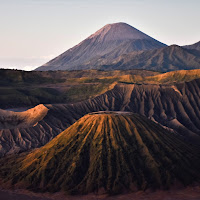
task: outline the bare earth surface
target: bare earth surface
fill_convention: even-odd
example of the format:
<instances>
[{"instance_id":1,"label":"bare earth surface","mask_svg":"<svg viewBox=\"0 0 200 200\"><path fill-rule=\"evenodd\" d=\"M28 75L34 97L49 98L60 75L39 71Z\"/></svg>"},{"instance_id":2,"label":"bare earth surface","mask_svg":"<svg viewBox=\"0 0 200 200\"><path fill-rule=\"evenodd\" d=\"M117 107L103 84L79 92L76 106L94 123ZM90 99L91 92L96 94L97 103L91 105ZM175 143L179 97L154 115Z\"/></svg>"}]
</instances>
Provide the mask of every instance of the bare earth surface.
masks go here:
<instances>
[{"instance_id":1,"label":"bare earth surface","mask_svg":"<svg viewBox=\"0 0 200 200\"><path fill-rule=\"evenodd\" d=\"M64 196L66 195L60 193L50 194L40 194L32 193L28 191L15 190L15 191L4 190L0 190L0 200L56 200L108 200L200 200L200 186L195 186L177 190L166 191L148 192L139 192L132 194L127 194L108 197L107 197L103 195L93 195L95 194L80 196Z\"/></svg>"}]
</instances>

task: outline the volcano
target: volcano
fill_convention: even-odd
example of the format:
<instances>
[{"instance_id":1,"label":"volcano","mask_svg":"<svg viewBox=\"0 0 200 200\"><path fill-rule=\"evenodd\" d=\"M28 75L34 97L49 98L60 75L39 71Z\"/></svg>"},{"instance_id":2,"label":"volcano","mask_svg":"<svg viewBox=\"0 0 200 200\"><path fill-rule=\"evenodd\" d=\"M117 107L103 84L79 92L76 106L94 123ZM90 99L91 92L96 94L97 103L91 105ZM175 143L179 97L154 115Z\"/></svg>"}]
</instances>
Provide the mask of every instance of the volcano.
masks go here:
<instances>
[{"instance_id":1,"label":"volcano","mask_svg":"<svg viewBox=\"0 0 200 200\"><path fill-rule=\"evenodd\" d=\"M166 46L166 45L156 40L133 27L125 23L115 23L113 24L108 24L90 36L80 43L47 63L40 67L36 69L40 71L59 70L67 70L82 69L81 65L87 66L87 64L91 59L95 59L101 56L106 55L111 52L116 52L109 55L109 58L115 58L123 54L135 51L144 50L148 50L160 48Z\"/></svg>"},{"instance_id":2,"label":"volcano","mask_svg":"<svg viewBox=\"0 0 200 200\"><path fill-rule=\"evenodd\" d=\"M149 188L154 189L167 189L176 184L177 182L186 185L191 184L192 182L200 180L199 153L196 148L185 143L174 134L168 131L152 121L140 115L129 112L102 112L91 113L84 116L63 132L56 137L46 145L29 153L24 153L16 156L0 159L0 176L4 183L11 184L15 186L43 192L47 191L51 192L64 191L70 194L86 194L92 192L114 194L128 191L132 192Z\"/></svg>"}]
</instances>

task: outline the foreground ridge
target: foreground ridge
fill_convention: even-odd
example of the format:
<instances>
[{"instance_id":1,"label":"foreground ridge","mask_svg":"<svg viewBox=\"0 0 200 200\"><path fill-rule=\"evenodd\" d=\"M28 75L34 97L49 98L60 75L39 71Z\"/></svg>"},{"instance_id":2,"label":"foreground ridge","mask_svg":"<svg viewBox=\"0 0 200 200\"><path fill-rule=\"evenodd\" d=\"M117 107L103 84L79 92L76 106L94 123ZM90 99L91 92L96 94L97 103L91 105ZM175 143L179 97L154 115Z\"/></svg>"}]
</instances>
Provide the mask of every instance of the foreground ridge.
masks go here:
<instances>
[{"instance_id":1,"label":"foreground ridge","mask_svg":"<svg viewBox=\"0 0 200 200\"><path fill-rule=\"evenodd\" d=\"M35 150L30 153L21 154L18 158L5 158L0 161L0 176L5 183L10 183L15 186L35 190L55 192L63 190L70 194L86 194L92 192L114 194L129 191L146 190L147 188L156 189L167 189L179 182L185 186L200 179L199 166L199 154L195 147L188 145L178 138L172 133L167 131L159 125L140 115L127 112L108 112L104 111L87 114L43 147Z\"/></svg>"}]
</instances>

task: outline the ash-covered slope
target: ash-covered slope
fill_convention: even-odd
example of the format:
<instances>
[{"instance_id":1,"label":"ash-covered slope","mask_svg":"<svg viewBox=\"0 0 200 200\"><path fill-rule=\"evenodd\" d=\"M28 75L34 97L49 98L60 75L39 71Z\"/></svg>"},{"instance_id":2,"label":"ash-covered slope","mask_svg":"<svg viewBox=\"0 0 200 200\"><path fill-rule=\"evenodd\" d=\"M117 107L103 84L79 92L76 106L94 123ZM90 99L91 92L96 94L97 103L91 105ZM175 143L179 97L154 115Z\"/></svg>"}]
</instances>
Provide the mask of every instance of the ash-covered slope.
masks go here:
<instances>
[{"instance_id":1,"label":"ash-covered slope","mask_svg":"<svg viewBox=\"0 0 200 200\"><path fill-rule=\"evenodd\" d=\"M59 110L65 107L64 112L76 113L78 117L88 113L92 112L104 110L117 111L129 111L143 115L159 123L164 126L174 130L184 137L187 141L191 141L200 144L200 78L192 81L177 84L167 85L148 85L126 84L118 84L112 89L101 95L91 99L74 104L63 106L59 109L59 105L53 105L54 109L56 108Z\"/></svg>"},{"instance_id":2,"label":"ash-covered slope","mask_svg":"<svg viewBox=\"0 0 200 200\"><path fill-rule=\"evenodd\" d=\"M192 49L199 50L200 52L200 41L191 45L188 45L182 46L187 49Z\"/></svg>"},{"instance_id":3,"label":"ash-covered slope","mask_svg":"<svg viewBox=\"0 0 200 200\"><path fill-rule=\"evenodd\" d=\"M48 111L48 109L43 105L42 104L23 112L18 112L8 111L0 109L0 129L4 129L21 128L26 128L32 126L36 126L39 121L40 121L47 115Z\"/></svg>"},{"instance_id":4,"label":"ash-covered slope","mask_svg":"<svg viewBox=\"0 0 200 200\"><path fill-rule=\"evenodd\" d=\"M41 71L56 70L65 70L82 69L81 65L87 65L87 62L90 60L109 53L113 51L118 51L109 58L115 58L120 55L134 51L142 50L146 50L164 47L165 45L159 42L154 39L131 26L125 23L116 23L114 24L109 24L105 26L80 43L47 63L40 67L36 69Z\"/></svg>"},{"instance_id":5,"label":"ash-covered slope","mask_svg":"<svg viewBox=\"0 0 200 200\"><path fill-rule=\"evenodd\" d=\"M145 190L149 188L156 189L168 189L173 186L180 183L185 186L200 179L200 174L199 155L195 148L180 140L173 134L167 131L159 125L144 117L137 114L122 112L100 112L89 114L80 119L42 148L35 150L30 153L23 154L15 158L4 159L0 161L0 176L6 184L8 182L13 185L38 191L45 191L56 192L61 190L71 194L85 194L93 192L114 194L126 191L132 191Z\"/></svg>"},{"instance_id":6,"label":"ash-covered slope","mask_svg":"<svg viewBox=\"0 0 200 200\"><path fill-rule=\"evenodd\" d=\"M99 110L114 110L129 111L143 115L163 125L176 131L181 135L185 137L188 141L192 141L200 144L200 79L178 84L170 85L147 85L125 84L119 84L115 86L115 88L95 98L75 105L81 110L88 112Z\"/></svg>"},{"instance_id":7,"label":"ash-covered slope","mask_svg":"<svg viewBox=\"0 0 200 200\"><path fill-rule=\"evenodd\" d=\"M4 156L4 155L16 153L29 150L35 148L40 147L44 145L51 140L57 135L77 120L81 116L76 117L76 113L72 113L68 116L64 116L61 104L58 111L55 107L53 110L49 104L49 108L41 104L35 107L24 112L15 112L3 110L0 110L0 157Z\"/></svg>"},{"instance_id":8,"label":"ash-covered slope","mask_svg":"<svg viewBox=\"0 0 200 200\"><path fill-rule=\"evenodd\" d=\"M190 69L199 69L200 67L200 51L190 49L186 49L176 45L171 46L157 49L146 51L134 52L126 54L121 55L114 59L110 59L109 55L108 57L104 56L97 59L94 59L89 62L88 65L83 66L82 68L85 69L92 67L93 68L105 70L112 70L121 69L125 70L130 69L143 69L159 71L164 72L177 70Z\"/></svg>"},{"instance_id":9,"label":"ash-covered slope","mask_svg":"<svg viewBox=\"0 0 200 200\"><path fill-rule=\"evenodd\" d=\"M0 156L10 153L24 151L45 145L48 142L61 132L71 125L77 120L86 114L91 112L111 110L112 111L129 111L143 115L159 123L163 126L171 129L183 137L188 142L194 142L200 146L200 78L192 81L169 85L148 85L126 84L118 84L112 89L103 94L91 99L77 103L62 105L44 105L49 109L48 112L41 121L28 127L19 127L17 123L13 126L8 126L0 130ZM9 120L5 117L1 119L5 127L5 122Z\"/></svg>"}]
</instances>

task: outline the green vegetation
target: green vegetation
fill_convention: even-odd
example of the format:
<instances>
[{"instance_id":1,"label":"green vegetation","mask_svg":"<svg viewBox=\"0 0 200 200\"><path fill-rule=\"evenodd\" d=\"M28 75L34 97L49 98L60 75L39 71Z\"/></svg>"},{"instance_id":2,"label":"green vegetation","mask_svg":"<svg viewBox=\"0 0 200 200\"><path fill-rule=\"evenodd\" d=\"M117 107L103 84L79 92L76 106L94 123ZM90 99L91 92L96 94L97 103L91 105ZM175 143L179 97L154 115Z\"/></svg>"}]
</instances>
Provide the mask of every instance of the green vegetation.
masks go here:
<instances>
[{"instance_id":1,"label":"green vegetation","mask_svg":"<svg viewBox=\"0 0 200 200\"><path fill-rule=\"evenodd\" d=\"M55 79L52 77L48 77L42 76L42 73L38 72L30 72L18 70L7 70L1 69L0 72L0 85L6 86L10 85L11 86L21 85L26 84L36 84L53 83L60 83L66 81L63 79Z\"/></svg>"},{"instance_id":2,"label":"green vegetation","mask_svg":"<svg viewBox=\"0 0 200 200\"><path fill-rule=\"evenodd\" d=\"M0 88L0 96L1 108L4 108L9 107L7 108L16 107L20 107L37 105L41 103L45 103L49 102L50 103L61 102L62 99L58 96L60 95L59 91L56 90L51 88L22 88L24 89L16 88L7 88L3 87L5 88Z\"/></svg>"},{"instance_id":3,"label":"green vegetation","mask_svg":"<svg viewBox=\"0 0 200 200\"><path fill-rule=\"evenodd\" d=\"M34 106L41 103L45 104L54 103L73 103L94 97L105 92L110 89L117 83L136 84L172 84L176 82L190 81L197 78L200 78L200 70L185 70L172 72L161 74L157 72L143 70L111 71L86 70L80 71L60 71L38 72L37 71L29 72L14 70L0 70L0 102L1 108L21 107L30 106Z\"/></svg>"},{"instance_id":4,"label":"green vegetation","mask_svg":"<svg viewBox=\"0 0 200 200\"><path fill-rule=\"evenodd\" d=\"M75 87L71 87L65 94L62 94L64 100L66 100L66 102L77 102L81 100L85 100L93 97L104 92L105 91L109 88L109 84L94 84L92 85L80 85Z\"/></svg>"},{"instance_id":5,"label":"green vegetation","mask_svg":"<svg viewBox=\"0 0 200 200\"><path fill-rule=\"evenodd\" d=\"M96 70L70 71L59 71L37 72L39 71L28 72L16 70L5 70L1 69L0 72L0 108L24 107L29 106L34 106L41 103L43 104L56 103L72 103L94 97L105 92L114 86L112 85L120 81L122 75L133 74L137 74L138 76L153 75L159 74L156 72L141 70L117 71L100 71Z\"/></svg>"},{"instance_id":6,"label":"green vegetation","mask_svg":"<svg viewBox=\"0 0 200 200\"><path fill-rule=\"evenodd\" d=\"M153 76L151 77L147 77L146 80L147 83L166 84L172 84L176 82L177 83L188 81L189 81L200 78L200 70L198 69L194 70L183 70L170 72L158 75Z\"/></svg>"},{"instance_id":7,"label":"green vegetation","mask_svg":"<svg viewBox=\"0 0 200 200\"><path fill-rule=\"evenodd\" d=\"M101 192L102 190L110 194L120 193L124 191L131 191L162 188L166 190L178 182L187 185L200 180L200 160L199 153L195 147L191 146L179 139L172 133L167 131L159 125L144 117L137 114L127 113L99 113L89 114L80 119L75 123L43 147L32 151L33 152L21 154L17 157L10 157L0 160L0 176L4 183L15 185L37 191L43 191L56 192L61 190L71 194L86 194L92 192Z\"/></svg>"}]
</instances>

